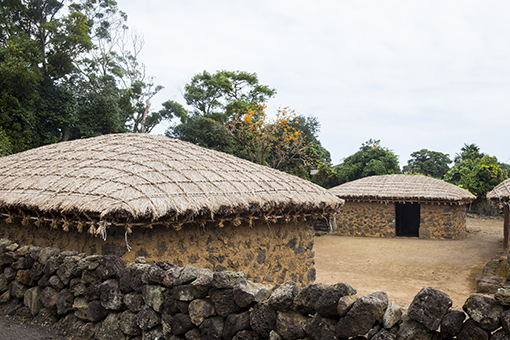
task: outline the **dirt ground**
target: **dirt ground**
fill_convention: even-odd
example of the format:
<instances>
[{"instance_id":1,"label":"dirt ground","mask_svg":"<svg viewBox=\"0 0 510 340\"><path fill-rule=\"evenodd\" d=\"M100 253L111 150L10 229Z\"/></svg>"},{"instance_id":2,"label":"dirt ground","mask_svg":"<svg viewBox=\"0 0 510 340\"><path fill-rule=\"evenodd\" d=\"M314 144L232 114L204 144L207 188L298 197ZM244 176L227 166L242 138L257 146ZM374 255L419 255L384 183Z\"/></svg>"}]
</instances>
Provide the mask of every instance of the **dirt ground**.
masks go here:
<instances>
[{"instance_id":1,"label":"dirt ground","mask_svg":"<svg viewBox=\"0 0 510 340\"><path fill-rule=\"evenodd\" d=\"M317 275L317 281L332 284L339 282L345 282L357 289L359 297L380 290L387 292L390 301L394 301L406 308L418 292L425 286L430 286L446 293L452 298L454 308L460 308L475 288L477 278L488 261L495 257L498 249L502 247L503 233L503 221L499 219L477 219L468 217L467 222L468 236L461 240L426 240L415 238L377 238L345 237L329 235L316 237L314 246Z\"/></svg>"}]
</instances>

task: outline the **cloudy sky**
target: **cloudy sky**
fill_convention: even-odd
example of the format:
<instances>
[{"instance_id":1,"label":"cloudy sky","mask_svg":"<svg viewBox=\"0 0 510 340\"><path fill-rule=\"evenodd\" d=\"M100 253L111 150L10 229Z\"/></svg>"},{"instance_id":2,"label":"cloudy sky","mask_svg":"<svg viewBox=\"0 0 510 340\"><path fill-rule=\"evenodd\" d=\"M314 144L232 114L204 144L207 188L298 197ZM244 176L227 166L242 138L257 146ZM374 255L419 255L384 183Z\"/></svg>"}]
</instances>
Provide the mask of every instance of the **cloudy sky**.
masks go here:
<instances>
[{"instance_id":1,"label":"cloudy sky","mask_svg":"<svg viewBox=\"0 0 510 340\"><path fill-rule=\"evenodd\" d=\"M358 150L362 143L370 139L380 139L382 145L394 151L399 157L401 165L405 165L412 152L424 148L449 154L452 159L465 143L477 143L483 152L497 156L499 161L510 163L510 116L510 2L501 0L472 1L468 0L353 0L315 1L283 0L118 0L119 8L128 14L128 25L144 37L145 45L140 57L157 84L166 87L153 99L152 108L159 109L161 103L170 99L185 104L182 94L184 86L194 75L203 71L238 70L257 73L260 83L276 88L277 94L268 104L268 114L274 113L277 108L288 106L300 114L317 116L321 124L320 141L331 153L334 165ZM153 132L162 134L166 127L160 126Z\"/></svg>"}]
</instances>

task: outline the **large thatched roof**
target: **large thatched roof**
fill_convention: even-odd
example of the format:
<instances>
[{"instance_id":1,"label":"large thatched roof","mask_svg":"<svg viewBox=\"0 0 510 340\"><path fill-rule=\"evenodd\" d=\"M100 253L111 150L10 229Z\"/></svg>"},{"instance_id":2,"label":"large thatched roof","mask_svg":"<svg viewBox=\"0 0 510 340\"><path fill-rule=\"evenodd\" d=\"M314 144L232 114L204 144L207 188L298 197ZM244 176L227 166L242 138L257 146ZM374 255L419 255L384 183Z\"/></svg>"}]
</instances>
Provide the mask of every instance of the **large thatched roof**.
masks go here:
<instances>
[{"instance_id":1,"label":"large thatched roof","mask_svg":"<svg viewBox=\"0 0 510 340\"><path fill-rule=\"evenodd\" d=\"M493 201L502 202L508 202L510 197L510 179L506 179L506 180L502 182L487 194L486 198Z\"/></svg>"},{"instance_id":2,"label":"large thatched roof","mask_svg":"<svg viewBox=\"0 0 510 340\"><path fill-rule=\"evenodd\" d=\"M329 190L332 193L345 200L368 201L405 202L407 201L418 202L435 202L455 204L464 204L472 201L477 198L468 191L452 184L433 178L422 176L400 175L383 175L367 177L340 185Z\"/></svg>"},{"instance_id":3,"label":"large thatched roof","mask_svg":"<svg viewBox=\"0 0 510 340\"><path fill-rule=\"evenodd\" d=\"M310 212L332 213L341 205L342 201L322 188L306 180L223 153L207 149L185 142L165 137L146 134L116 134L49 145L0 158L0 207L6 210L18 209L47 213L95 216L101 219L117 216L127 219L149 219L153 221L165 217L176 218L236 214L252 214L261 212L277 214L284 210L297 213Z\"/></svg>"}]
</instances>

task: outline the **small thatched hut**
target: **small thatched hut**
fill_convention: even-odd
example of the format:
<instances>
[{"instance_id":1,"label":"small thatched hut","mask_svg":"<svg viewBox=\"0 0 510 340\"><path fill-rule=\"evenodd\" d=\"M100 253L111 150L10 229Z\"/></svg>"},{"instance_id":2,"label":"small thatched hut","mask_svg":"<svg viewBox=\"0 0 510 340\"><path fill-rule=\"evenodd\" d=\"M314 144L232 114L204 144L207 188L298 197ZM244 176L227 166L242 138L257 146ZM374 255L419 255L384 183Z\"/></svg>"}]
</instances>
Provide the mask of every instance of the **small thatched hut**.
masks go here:
<instances>
[{"instance_id":1,"label":"small thatched hut","mask_svg":"<svg viewBox=\"0 0 510 340\"><path fill-rule=\"evenodd\" d=\"M487 194L486 198L491 201L495 202L499 205L503 207L504 213L504 223L503 227L504 239L504 249L508 248L509 232L509 224L510 214L509 210L510 192L510 179L507 179L498 185L492 190Z\"/></svg>"},{"instance_id":2,"label":"small thatched hut","mask_svg":"<svg viewBox=\"0 0 510 340\"><path fill-rule=\"evenodd\" d=\"M75 250L91 254L115 254L130 262L142 255L148 260L165 260L180 265L190 264L215 270L243 270L252 281L269 282L283 282L289 279L306 284L315 279L312 219L334 214L342 203L340 199L315 184L285 173L222 153L170 138L145 134L117 134L59 143L0 158L0 216L4 218L0 224L0 236L25 244L56 247L67 250Z\"/></svg>"},{"instance_id":3,"label":"small thatched hut","mask_svg":"<svg viewBox=\"0 0 510 340\"><path fill-rule=\"evenodd\" d=\"M462 237L465 233L465 225L466 204L472 202L476 197L469 192L452 184L433 178L422 176L398 175L384 175L367 177L340 185L328 190L346 201L336 218L336 233L340 235L359 236L374 236L383 237L406 236L425 238L445 238L449 239Z\"/></svg>"}]
</instances>

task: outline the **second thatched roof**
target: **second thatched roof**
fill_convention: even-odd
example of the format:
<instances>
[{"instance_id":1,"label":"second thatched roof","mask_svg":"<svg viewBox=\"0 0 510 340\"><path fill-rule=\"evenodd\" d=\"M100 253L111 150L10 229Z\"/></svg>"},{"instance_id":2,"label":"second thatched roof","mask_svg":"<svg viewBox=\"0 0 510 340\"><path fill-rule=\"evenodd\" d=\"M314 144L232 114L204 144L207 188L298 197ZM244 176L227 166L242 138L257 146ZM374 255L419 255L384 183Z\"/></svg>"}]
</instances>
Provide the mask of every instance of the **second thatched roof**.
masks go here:
<instances>
[{"instance_id":1,"label":"second thatched roof","mask_svg":"<svg viewBox=\"0 0 510 340\"><path fill-rule=\"evenodd\" d=\"M101 219L117 215L130 219L149 219L153 221L165 217L175 218L179 216L188 218L200 215L209 216L235 214L250 214L283 210L299 213L304 211L330 213L336 211L343 201L322 188L306 180L223 153L207 149L185 142L165 137L146 134L116 134L53 144L0 158L0 208L56 214L93 215Z\"/></svg>"},{"instance_id":2,"label":"second thatched roof","mask_svg":"<svg viewBox=\"0 0 510 340\"><path fill-rule=\"evenodd\" d=\"M487 194L487 199L498 202L508 202L510 198L510 179L506 179L498 185L492 190L488 193Z\"/></svg>"},{"instance_id":3,"label":"second thatched roof","mask_svg":"<svg viewBox=\"0 0 510 340\"><path fill-rule=\"evenodd\" d=\"M422 176L398 175L384 175L367 177L340 185L329 190L332 193L345 200L366 201L409 202L433 202L455 204L465 204L473 201L477 198L468 191L452 184L436 179L429 177Z\"/></svg>"}]
</instances>

